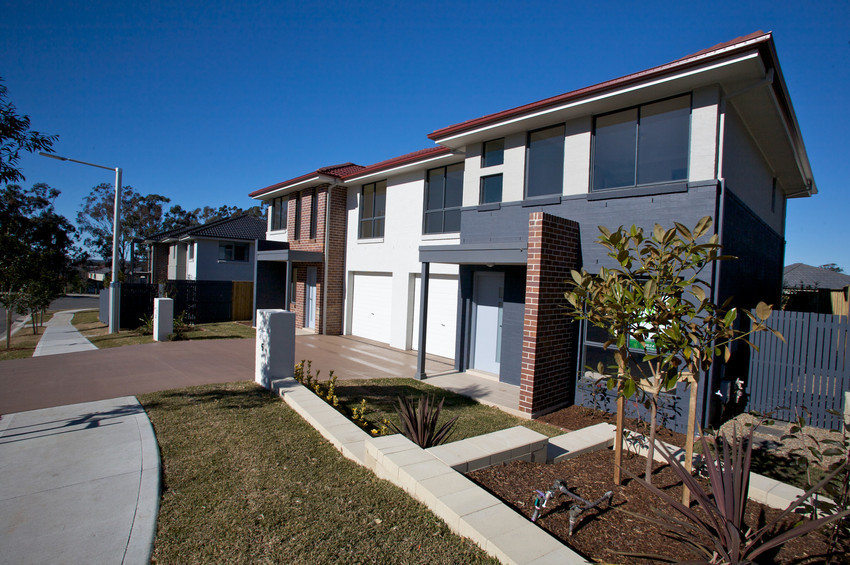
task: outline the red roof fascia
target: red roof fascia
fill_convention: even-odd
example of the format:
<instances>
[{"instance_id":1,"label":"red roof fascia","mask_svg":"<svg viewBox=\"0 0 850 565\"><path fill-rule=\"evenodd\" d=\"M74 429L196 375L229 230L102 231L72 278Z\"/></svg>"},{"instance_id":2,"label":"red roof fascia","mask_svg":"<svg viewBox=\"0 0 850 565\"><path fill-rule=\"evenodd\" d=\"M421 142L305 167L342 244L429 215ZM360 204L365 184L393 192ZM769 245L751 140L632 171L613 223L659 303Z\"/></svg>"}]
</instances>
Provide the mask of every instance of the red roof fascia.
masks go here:
<instances>
[{"instance_id":1,"label":"red roof fascia","mask_svg":"<svg viewBox=\"0 0 850 565\"><path fill-rule=\"evenodd\" d=\"M343 180L347 180L352 178L402 165L414 163L418 161L451 153L452 149L442 146L436 146L423 149L367 166L355 172L344 175Z\"/></svg>"},{"instance_id":2,"label":"red roof fascia","mask_svg":"<svg viewBox=\"0 0 850 565\"><path fill-rule=\"evenodd\" d=\"M339 179L345 175L353 173L364 168L363 166L349 162L341 164L323 167L313 172L266 187L249 193L249 197L256 197L310 179L312 177L319 175L331 176Z\"/></svg>"},{"instance_id":3,"label":"red roof fascia","mask_svg":"<svg viewBox=\"0 0 850 565\"><path fill-rule=\"evenodd\" d=\"M684 68L702 63L711 58L726 55L731 51L748 48L754 45L771 41L772 34L768 32L757 31L748 35L731 40L665 64L632 74L514 108L456 124L435 131L428 135L429 139L436 140L485 125L534 111L561 104L565 102L646 79L652 76L662 74L674 69Z\"/></svg>"}]
</instances>

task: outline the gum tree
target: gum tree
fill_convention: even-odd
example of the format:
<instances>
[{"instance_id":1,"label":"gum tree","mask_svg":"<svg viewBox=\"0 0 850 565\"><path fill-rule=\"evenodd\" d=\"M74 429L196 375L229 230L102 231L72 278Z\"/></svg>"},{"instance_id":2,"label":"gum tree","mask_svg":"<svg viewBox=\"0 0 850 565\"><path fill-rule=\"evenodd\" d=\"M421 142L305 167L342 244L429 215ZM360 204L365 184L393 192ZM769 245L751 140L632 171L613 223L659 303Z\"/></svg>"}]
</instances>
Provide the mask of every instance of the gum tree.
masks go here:
<instances>
[{"instance_id":1,"label":"gum tree","mask_svg":"<svg viewBox=\"0 0 850 565\"><path fill-rule=\"evenodd\" d=\"M608 249L608 256L615 260L616 267L602 269L595 275L584 271L572 271L572 284L565 294L568 304L566 314L606 330L610 336L603 348L615 347L614 357L616 365L611 367L597 366L598 373L608 374L607 387L618 392L614 480L619 485L623 435L624 400L634 397L643 403L650 413L650 433L645 478L650 482L656 435L658 404L661 393L673 390L681 380L692 389L686 451L686 466L691 466L695 423L696 393L700 376L709 370L716 357L730 358L732 342L741 341L754 347L746 338L753 332L771 330L764 323L771 313L771 307L760 302L754 315L743 309L751 324L747 331L735 328L740 314L736 308L729 308L729 300L720 306L711 301L709 284L703 277L714 263L733 258L722 255L717 234L709 234L712 222L710 217L703 217L692 230L679 223L668 229L656 224L650 236L636 226L611 231L600 225L599 243Z\"/></svg>"}]
</instances>

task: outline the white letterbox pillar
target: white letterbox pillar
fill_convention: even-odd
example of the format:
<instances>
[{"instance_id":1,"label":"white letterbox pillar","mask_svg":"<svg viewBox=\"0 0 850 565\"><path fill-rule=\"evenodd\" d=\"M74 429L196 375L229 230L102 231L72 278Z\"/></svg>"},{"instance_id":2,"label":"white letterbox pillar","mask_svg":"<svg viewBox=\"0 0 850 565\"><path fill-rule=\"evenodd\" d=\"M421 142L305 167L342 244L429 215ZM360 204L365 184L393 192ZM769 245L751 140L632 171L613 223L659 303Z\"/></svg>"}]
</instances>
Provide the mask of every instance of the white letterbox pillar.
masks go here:
<instances>
[{"instance_id":1,"label":"white letterbox pillar","mask_svg":"<svg viewBox=\"0 0 850 565\"><path fill-rule=\"evenodd\" d=\"M280 378L293 377L295 360L295 313L279 309L257 309L256 332L255 381L267 389L271 389L271 383Z\"/></svg>"},{"instance_id":2,"label":"white letterbox pillar","mask_svg":"<svg viewBox=\"0 0 850 565\"><path fill-rule=\"evenodd\" d=\"M174 308L173 299L167 298L154 298L154 305L153 328L153 337L154 341L167 341L169 335L173 333L173 318Z\"/></svg>"}]
</instances>

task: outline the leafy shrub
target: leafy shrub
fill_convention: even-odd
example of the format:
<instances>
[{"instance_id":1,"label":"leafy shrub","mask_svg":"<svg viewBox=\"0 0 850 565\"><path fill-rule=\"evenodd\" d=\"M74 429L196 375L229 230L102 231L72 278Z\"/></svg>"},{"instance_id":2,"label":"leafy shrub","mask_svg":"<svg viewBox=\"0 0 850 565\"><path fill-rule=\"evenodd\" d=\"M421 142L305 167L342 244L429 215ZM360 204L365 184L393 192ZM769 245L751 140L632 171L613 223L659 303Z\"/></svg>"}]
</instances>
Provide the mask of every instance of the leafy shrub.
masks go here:
<instances>
[{"instance_id":1,"label":"leafy shrub","mask_svg":"<svg viewBox=\"0 0 850 565\"><path fill-rule=\"evenodd\" d=\"M303 360L295 365L294 376L295 380L302 384L359 426L374 436L387 434L389 430L386 421L376 425L369 421L365 416L367 410L366 400L362 399L360 405L349 412L339 403L339 399L335 393L337 377L332 369L329 373L329 381L323 382L319 379L320 370L314 376L311 368L312 362L308 360Z\"/></svg>"},{"instance_id":2,"label":"leafy shrub","mask_svg":"<svg viewBox=\"0 0 850 565\"><path fill-rule=\"evenodd\" d=\"M401 428L390 422L393 429L402 434L422 448L427 448L445 443L450 436L457 417L453 418L437 429L438 420L444 403L444 399L440 400L439 404L435 404L435 398L430 395L421 395L418 400L418 410L411 398L398 396L399 405L397 413L401 421Z\"/></svg>"},{"instance_id":3,"label":"leafy shrub","mask_svg":"<svg viewBox=\"0 0 850 565\"><path fill-rule=\"evenodd\" d=\"M702 512L696 512L645 480L631 476L683 516L684 520L671 517L668 510L653 509L655 517L634 515L645 519L668 530L673 538L680 540L699 552L707 563L727 563L734 564L753 563L766 552L778 549L782 544L850 514L847 510L832 515L796 524L792 527L782 527L781 522L798 508L810 500L812 496L846 467L844 463L791 504L773 520L759 527L749 527L744 522L749 484L754 426L746 436L728 441L722 434L709 441L704 434L700 436L710 488L710 494L661 443L657 446L660 452L687 489ZM675 561L657 554L645 557L668 561Z\"/></svg>"},{"instance_id":4,"label":"leafy shrub","mask_svg":"<svg viewBox=\"0 0 850 565\"><path fill-rule=\"evenodd\" d=\"M146 314L143 314L139 320L140 324L137 331L143 335L153 335L153 317Z\"/></svg>"},{"instance_id":5,"label":"leafy shrub","mask_svg":"<svg viewBox=\"0 0 850 565\"><path fill-rule=\"evenodd\" d=\"M187 319L187 311L182 311L173 318L173 334L170 336L173 341L176 341L185 339L185 332L192 328L192 324Z\"/></svg>"},{"instance_id":6,"label":"leafy shrub","mask_svg":"<svg viewBox=\"0 0 850 565\"><path fill-rule=\"evenodd\" d=\"M847 511L850 507L850 436L845 425L842 432L830 429L830 437L820 440L814 435L806 431L806 417L810 414L807 408L803 407L802 412L782 439L796 439L804 446L793 449L790 454L805 473L807 487L812 487L815 483L814 475L826 468L828 472L838 472L837 476L826 484L808 500L801 505L802 512L814 519L819 516L828 516ZM830 524L829 544L830 548L825 563L831 563L836 554L844 554L850 541L850 518L845 517ZM826 457L838 457L830 465L826 464ZM834 414L840 416L835 410L829 410ZM820 496L821 492L826 498Z\"/></svg>"}]
</instances>

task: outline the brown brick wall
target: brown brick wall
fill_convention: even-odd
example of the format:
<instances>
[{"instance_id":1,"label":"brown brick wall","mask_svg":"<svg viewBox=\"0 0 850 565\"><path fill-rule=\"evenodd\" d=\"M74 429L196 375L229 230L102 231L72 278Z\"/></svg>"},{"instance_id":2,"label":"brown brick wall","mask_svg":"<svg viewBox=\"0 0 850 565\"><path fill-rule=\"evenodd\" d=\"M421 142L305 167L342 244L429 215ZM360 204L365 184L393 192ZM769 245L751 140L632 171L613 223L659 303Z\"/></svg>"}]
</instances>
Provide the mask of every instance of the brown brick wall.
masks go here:
<instances>
[{"instance_id":1,"label":"brown brick wall","mask_svg":"<svg viewBox=\"0 0 850 565\"><path fill-rule=\"evenodd\" d=\"M293 195L289 201L287 230L290 235L290 249L317 252L324 252L326 214L330 209L329 251L327 252L328 270L327 334L339 336L342 332L343 312L344 272L346 205L347 196L345 188L339 187L332 188L326 184L315 188L307 189ZM315 266L317 270L316 305L316 333L322 333L322 310L324 298L324 265L320 263L296 263L292 265L298 269L294 308L296 315L296 327L304 327L305 317L304 313L307 266ZM293 239L295 232L295 202L300 196L302 204L301 211L300 239ZM309 238L311 211L315 205L317 209L317 224L315 238ZM327 205L330 194L330 206Z\"/></svg>"},{"instance_id":2,"label":"brown brick wall","mask_svg":"<svg viewBox=\"0 0 850 565\"><path fill-rule=\"evenodd\" d=\"M565 282L570 276L570 270L578 268L580 248L579 223L540 212L533 212L529 218L528 252L520 395L520 411L537 416L571 402L574 395L574 383L577 354L577 326L563 313Z\"/></svg>"},{"instance_id":3,"label":"brown brick wall","mask_svg":"<svg viewBox=\"0 0 850 565\"><path fill-rule=\"evenodd\" d=\"M151 246L151 250L153 254L151 269L151 282L156 283L165 282L168 278L168 264L169 244L156 243Z\"/></svg>"}]
</instances>

